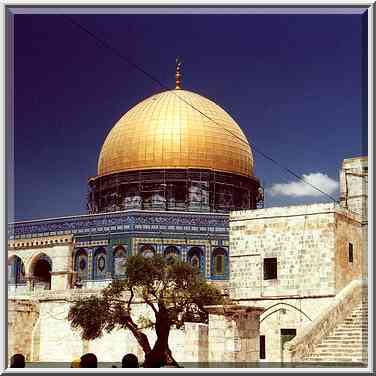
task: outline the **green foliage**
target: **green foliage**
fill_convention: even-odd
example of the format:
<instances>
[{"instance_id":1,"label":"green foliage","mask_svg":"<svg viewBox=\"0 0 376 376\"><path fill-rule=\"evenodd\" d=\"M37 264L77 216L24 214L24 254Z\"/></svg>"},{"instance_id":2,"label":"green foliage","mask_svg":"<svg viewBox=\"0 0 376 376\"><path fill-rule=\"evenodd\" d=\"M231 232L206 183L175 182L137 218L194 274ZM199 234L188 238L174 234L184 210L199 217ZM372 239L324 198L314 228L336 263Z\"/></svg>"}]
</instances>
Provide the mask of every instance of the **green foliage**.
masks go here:
<instances>
[{"instance_id":1,"label":"green foliage","mask_svg":"<svg viewBox=\"0 0 376 376\"><path fill-rule=\"evenodd\" d=\"M174 325L177 329L183 327L185 321L196 322L207 322L208 315L203 306L222 304L223 299L219 290L214 286L209 284L201 277L200 272L188 263L172 258L167 260L160 256L146 258L139 254L128 258L126 264L126 272L127 278L122 280L115 280L106 288L102 292L100 297L93 296L76 302L70 309L68 318L71 322L71 327L82 329L82 338L90 340L101 336L104 330L109 332L116 327L127 328L131 329L134 334L144 328L152 326L153 322L149 318L139 317L136 325L131 316L131 306L135 298L143 300L153 311L156 321L163 316L163 323L169 328Z\"/></svg>"},{"instance_id":2,"label":"green foliage","mask_svg":"<svg viewBox=\"0 0 376 376\"><path fill-rule=\"evenodd\" d=\"M70 320L72 328L78 328L82 329L82 339L91 340L101 336L104 329L106 328L108 317L109 308L107 302L94 296L92 296L87 299L77 301L70 309L68 316L68 320Z\"/></svg>"}]
</instances>

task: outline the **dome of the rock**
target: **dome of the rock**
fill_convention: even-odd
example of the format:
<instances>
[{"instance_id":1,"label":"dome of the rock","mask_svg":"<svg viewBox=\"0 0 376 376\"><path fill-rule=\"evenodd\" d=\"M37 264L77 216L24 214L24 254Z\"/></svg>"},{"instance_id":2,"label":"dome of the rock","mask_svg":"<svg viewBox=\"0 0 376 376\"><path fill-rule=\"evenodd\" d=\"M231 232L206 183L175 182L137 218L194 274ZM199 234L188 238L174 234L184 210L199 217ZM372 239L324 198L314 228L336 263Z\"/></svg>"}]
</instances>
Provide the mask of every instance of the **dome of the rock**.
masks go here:
<instances>
[{"instance_id":1,"label":"dome of the rock","mask_svg":"<svg viewBox=\"0 0 376 376\"><path fill-rule=\"evenodd\" d=\"M198 94L186 90L176 89L154 95L142 101L127 112L115 125L107 136L100 152L98 164L98 176L129 171L159 169L174 169L178 168L191 169L205 169L225 172L247 176L253 176L253 160L251 150L246 138L241 129L229 114L212 101Z\"/></svg>"}]
</instances>

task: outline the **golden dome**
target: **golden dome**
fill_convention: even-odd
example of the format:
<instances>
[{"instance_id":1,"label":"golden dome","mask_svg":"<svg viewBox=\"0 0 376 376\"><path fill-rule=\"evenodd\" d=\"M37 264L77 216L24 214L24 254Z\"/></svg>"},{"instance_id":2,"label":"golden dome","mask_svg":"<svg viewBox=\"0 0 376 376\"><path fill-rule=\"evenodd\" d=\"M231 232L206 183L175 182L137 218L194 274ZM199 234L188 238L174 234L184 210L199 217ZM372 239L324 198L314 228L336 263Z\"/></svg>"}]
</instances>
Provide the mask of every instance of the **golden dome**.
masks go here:
<instances>
[{"instance_id":1,"label":"golden dome","mask_svg":"<svg viewBox=\"0 0 376 376\"><path fill-rule=\"evenodd\" d=\"M98 175L102 176L114 173L137 170L183 168L207 169L249 176L253 176L253 159L251 150L247 140L241 129L228 113L212 101L197 94L186 90L176 89L154 95L139 103L126 113L115 125L107 136L100 152L98 164ZM217 123L214 123L195 109L197 109ZM240 140L232 135L228 131L236 135Z\"/></svg>"}]
</instances>

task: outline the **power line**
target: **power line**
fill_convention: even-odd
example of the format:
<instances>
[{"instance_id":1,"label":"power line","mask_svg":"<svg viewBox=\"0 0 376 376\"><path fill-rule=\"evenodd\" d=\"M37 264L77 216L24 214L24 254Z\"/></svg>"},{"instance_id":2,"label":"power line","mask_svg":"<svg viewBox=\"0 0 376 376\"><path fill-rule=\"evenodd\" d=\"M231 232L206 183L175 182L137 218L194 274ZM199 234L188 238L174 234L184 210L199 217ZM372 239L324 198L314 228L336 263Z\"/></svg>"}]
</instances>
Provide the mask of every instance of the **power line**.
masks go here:
<instances>
[{"instance_id":1,"label":"power line","mask_svg":"<svg viewBox=\"0 0 376 376\"><path fill-rule=\"evenodd\" d=\"M178 95L175 91L171 91L175 96L202 115L238 140L243 143L262 156L290 174L304 183L310 186L333 201L338 202L334 197L304 179L289 168L281 164L274 159L255 147L255 145L246 141L230 130L224 127L209 116L204 113L186 100ZM125 56L105 40L99 37L94 33L68 15L62 15L65 17L73 24L81 30L88 34L103 46L113 52L113 54L127 63L127 64L141 72L164 89L170 91L171 89L154 76L141 67L140 65L132 61L129 57Z\"/></svg>"}]
</instances>

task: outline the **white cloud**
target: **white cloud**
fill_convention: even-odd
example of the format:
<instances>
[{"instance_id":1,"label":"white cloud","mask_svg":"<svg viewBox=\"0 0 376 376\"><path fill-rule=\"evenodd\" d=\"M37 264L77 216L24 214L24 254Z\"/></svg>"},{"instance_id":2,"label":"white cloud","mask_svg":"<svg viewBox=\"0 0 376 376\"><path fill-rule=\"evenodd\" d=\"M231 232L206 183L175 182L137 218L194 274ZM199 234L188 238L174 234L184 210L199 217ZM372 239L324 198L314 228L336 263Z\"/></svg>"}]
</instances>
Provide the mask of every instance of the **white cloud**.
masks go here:
<instances>
[{"instance_id":1,"label":"white cloud","mask_svg":"<svg viewBox=\"0 0 376 376\"><path fill-rule=\"evenodd\" d=\"M320 196L323 194L311 186L301 181L296 182L273 184L267 191L273 196L291 196L295 197L312 196ZM328 175L320 173L311 173L309 174L303 174L302 178L307 182L316 187L327 194L331 194L336 191L339 187L339 183L328 176Z\"/></svg>"}]
</instances>

